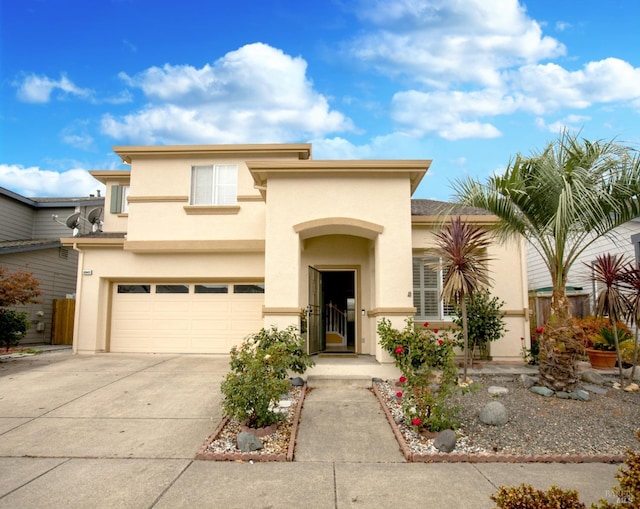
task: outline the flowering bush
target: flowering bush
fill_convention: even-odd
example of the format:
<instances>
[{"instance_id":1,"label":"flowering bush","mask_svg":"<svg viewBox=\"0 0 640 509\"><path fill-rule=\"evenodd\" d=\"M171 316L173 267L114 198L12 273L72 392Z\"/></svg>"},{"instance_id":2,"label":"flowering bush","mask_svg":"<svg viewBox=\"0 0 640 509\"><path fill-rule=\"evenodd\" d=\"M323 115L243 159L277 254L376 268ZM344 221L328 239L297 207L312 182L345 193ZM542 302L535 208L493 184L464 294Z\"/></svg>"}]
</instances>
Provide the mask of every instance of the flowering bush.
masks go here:
<instances>
[{"instance_id":1,"label":"flowering bush","mask_svg":"<svg viewBox=\"0 0 640 509\"><path fill-rule=\"evenodd\" d=\"M403 391L396 394L401 402L406 423L410 423L417 432L423 429L434 431L458 427L459 423L456 416L458 410L451 402L451 398L458 389L457 380L458 373L454 361L454 338L447 332L441 332L437 337L434 331L423 329L417 330L412 320L408 319L405 327L402 331L392 328L389 320L383 318L378 325L381 346L391 355L402 374L399 380L403 385Z\"/></svg>"},{"instance_id":2,"label":"flowering bush","mask_svg":"<svg viewBox=\"0 0 640 509\"><path fill-rule=\"evenodd\" d=\"M231 350L230 370L221 385L221 390L224 397L222 404L227 415L239 421L247 421L247 426L259 428L279 422L283 415L273 411L282 394L287 393L290 387L289 372L302 373L314 364L310 357L305 353L303 340L297 333L294 326L280 331L273 327L269 330L264 329L248 338L238 347L234 346Z\"/></svg>"}]
</instances>

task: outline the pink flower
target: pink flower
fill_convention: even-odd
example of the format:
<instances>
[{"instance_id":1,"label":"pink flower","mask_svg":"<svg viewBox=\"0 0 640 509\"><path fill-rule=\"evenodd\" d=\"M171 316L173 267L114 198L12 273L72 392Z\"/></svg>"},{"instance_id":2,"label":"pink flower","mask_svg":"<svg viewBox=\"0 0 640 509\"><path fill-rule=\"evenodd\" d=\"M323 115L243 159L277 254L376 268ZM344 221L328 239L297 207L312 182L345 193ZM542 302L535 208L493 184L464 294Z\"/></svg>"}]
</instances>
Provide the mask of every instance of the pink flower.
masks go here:
<instances>
[{"instance_id":1,"label":"pink flower","mask_svg":"<svg viewBox=\"0 0 640 509\"><path fill-rule=\"evenodd\" d=\"M401 398L403 395L404 394L400 391L396 393L396 397Z\"/></svg>"},{"instance_id":2,"label":"pink flower","mask_svg":"<svg viewBox=\"0 0 640 509\"><path fill-rule=\"evenodd\" d=\"M421 420L418 418L414 418L412 421L413 426L419 426L421 424Z\"/></svg>"},{"instance_id":3,"label":"pink flower","mask_svg":"<svg viewBox=\"0 0 640 509\"><path fill-rule=\"evenodd\" d=\"M401 376L399 379L400 384L401 383L405 383L407 379L406 378L405 376Z\"/></svg>"},{"instance_id":4,"label":"pink flower","mask_svg":"<svg viewBox=\"0 0 640 509\"><path fill-rule=\"evenodd\" d=\"M424 322L423 325L425 328L429 326L429 322Z\"/></svg>"},{"instance_id":5,"label":"pink flower","mask_svg":"<svg viewBox=\"0 0 640 509\"><path fill-rule=\"evenodd\" d=\"M439 330L440 329L436 328L434 330L433 328L433 332L436 334L438 334Z\"/></svg>"},{"instance_id":6,"label":"pink flower","mask_svg":"<svg viewBox=\"0 0 640 509\"><path fill-rule=\"evenodd\" d=\"M441 339L439 339L438 342L439 345L443 345L444 343L445 342Z\"/></svg>"},{"instance_id":7,"label":"pink flower","mask_svg":"<svg viewBox=\"0 0 640 509\"><path fill-rule=\"evenodd\" d=\"M541 327L536 328L536 333L540 334L544 332L544 327L541 326Z\"/></svg>"},{"instance_id":8,"label":"pink flower","mask_svg":"<svg viewBox=\"0 0 640 509\"><path fill-rule=\"evenodd\" d=\"M398 354L402 354L404 350L402 346L398 346L397 348L396 346L395 353Z\"/></svg>"}]
</instances>

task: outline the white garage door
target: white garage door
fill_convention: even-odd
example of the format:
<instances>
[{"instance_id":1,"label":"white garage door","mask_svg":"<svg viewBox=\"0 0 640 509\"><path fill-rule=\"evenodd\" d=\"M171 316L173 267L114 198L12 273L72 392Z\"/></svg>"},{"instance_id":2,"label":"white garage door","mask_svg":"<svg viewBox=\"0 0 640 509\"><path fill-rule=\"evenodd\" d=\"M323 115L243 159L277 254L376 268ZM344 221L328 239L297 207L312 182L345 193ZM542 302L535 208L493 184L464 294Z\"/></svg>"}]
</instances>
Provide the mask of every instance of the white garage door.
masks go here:
<instances>
[{"instance_id":1,"label":"white garage door","mask_svg":"<svg viewBox=\"0 0 640 509\"><path fill-rule=\"evenodd\" d=\"M113 285L112 314L110 337L110 352L204 353L228 353L233 345L239 344L247 335L258 331L263 327L262 310L264 299L264 286L260 284L226 284L192 283L188 284L162 283L118 283Z\"/></svg>"}]
</instances>

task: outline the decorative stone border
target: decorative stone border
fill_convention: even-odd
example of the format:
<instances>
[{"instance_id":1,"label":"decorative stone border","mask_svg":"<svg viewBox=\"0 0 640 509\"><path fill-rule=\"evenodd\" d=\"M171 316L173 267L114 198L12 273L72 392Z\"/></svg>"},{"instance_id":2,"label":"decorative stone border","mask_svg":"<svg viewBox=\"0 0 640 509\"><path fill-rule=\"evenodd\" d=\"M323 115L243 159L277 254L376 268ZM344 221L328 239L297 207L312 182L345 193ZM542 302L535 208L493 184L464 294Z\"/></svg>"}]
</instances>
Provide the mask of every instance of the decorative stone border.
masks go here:
<instances>
[{"instance_id":1,"label":"decorative stone border","mask_svg":"<svg viewBox=\"0 0 640 509\"><path fill-rule=\"evenodd\" d=\"M302 409L307 390L306 382L301 388L301 394L294 413L289 444L286 454L282 453L270 453L266 454L254 453L219 453L207 452L208 446L217 439L220 434L229 420L228 416L224 416L214 432L205 442L196 455L195 460L224 461L282 462L289 462L293 461L299 423Z\"/></svg>"},{"instance_id":2,"label":"decorative stone border","mask_svg":"<svg viewBox=\"0 0 640 509\"><path fill-rule=\"evenodd\" d=\"M604 454L585 455L575 454L562 454L558 455L550 454L536 455L488 453L442 453L424 454L411 452L401 431L394 419L383 397L378 390L374 382L371 389L376 396L398 442L401 451L407 462L424 463L543 463L624 463L626 455Z\"/></svg>"}]
</instances>

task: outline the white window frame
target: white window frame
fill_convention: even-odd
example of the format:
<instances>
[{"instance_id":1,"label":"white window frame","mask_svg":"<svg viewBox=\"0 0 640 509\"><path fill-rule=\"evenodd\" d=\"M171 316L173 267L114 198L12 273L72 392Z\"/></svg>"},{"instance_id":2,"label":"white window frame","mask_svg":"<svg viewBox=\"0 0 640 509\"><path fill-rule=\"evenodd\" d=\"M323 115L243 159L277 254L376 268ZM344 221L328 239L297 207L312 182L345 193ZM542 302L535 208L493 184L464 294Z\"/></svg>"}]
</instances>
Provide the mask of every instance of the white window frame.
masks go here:
<instances>
[{"instance_id":1,"label":"white window frame","mask_svg":"<svg viewBox=\"0 0 640 509\"><path fill-rule=\"evenodd\" d=\"M124 213L128 213L129 210L128 205L128 198L130 190L130 185L113 185L111 191L110 205L110 209L111 213L119 214Z\"/></svg>"},{"instance_id":2,"label":"white window frame","mask_svg":"<svg viewBox=\"0 0 640 509\"><path fill-rule=\"evenodd\" d=\"M452 321L453 316L455 315L453 306L444 303L441 298L444 274L442 268L435 269L437 274L435 287L426 287L424 283L424 277L425 271L434 271L429 265L438 262L438 258L431 256L413 256L412 270L414 306L417 298L420 304L416 306L416 314L414 318L417 321L439 320L444 321ZM429 315L424 312L425 309L426 295L435 293L438 304L438 315ZM417 262L418 268L418 279L416 279L415 266Z\"/></svg>"},{"instance_id":3,"label":"white window frame","mask_svg":"<svg viewBox=\"0 0 640 509\"><path fill-rule=\"evenodd\" d=\"M213 165L196 165L192 166L191 175L191 196L190 205L216 206L235 205L237 202L237 184L238 164L215 164Z\"/></svg>"}]
</instances>

